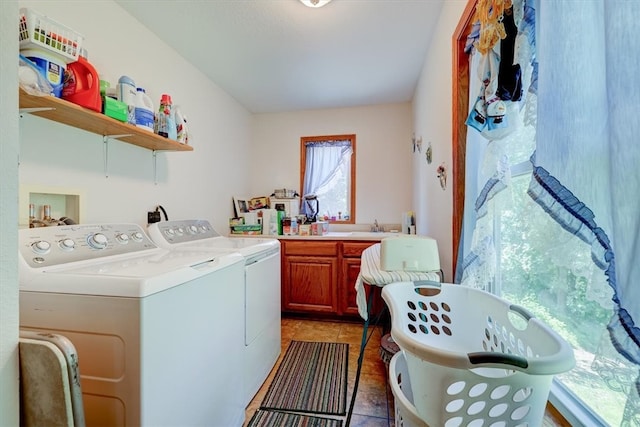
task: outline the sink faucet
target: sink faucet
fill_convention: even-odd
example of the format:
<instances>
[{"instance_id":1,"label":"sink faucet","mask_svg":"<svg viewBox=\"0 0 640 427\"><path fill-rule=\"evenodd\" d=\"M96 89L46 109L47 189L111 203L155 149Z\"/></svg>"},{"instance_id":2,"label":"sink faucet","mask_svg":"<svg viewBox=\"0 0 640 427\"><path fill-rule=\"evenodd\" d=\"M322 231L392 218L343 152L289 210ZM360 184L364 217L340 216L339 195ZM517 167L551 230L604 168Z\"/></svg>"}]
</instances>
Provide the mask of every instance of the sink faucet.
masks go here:
<instances>
[{"instance_id":1,"label":"sink faucet","mask_svg":"<svg viewBox=\"0 0 640 427\"><path fill-rule=\"evenodd\" d=\"M371 231L374 232L380 232L381 230L381 228L378 223L377 219L374 219L374 223L372 227L371 226Z\"/></svg>"}]
</instances>

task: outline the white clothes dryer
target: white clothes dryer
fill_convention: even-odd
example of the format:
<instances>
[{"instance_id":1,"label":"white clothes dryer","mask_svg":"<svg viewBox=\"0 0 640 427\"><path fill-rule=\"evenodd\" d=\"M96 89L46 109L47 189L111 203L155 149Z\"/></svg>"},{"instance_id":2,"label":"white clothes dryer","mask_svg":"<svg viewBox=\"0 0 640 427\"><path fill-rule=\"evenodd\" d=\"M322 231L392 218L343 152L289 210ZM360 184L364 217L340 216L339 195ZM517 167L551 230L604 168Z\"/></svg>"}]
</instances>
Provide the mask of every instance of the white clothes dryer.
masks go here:
<instances>
[{"instance_id":1,"label":"white clothes dryer","mask_svg":"<svg viewBox=\"0 0 640 427\"><path fill-rule=\"evenodd\" d=\"M176 252L160 248L152 242L141 227L135 224L99 224L19 229L20 329L47 331L65 336L74 344L78 353L86 426L172 426L183 425L240 426L244 423L245 407L242 393L244 298L242 287L244 280L244 258L239 254L197 250Z\"/></svg>"},{"instance_id":2,"label":"white clothes dryer","mask_svg":"<svg viewBox=\"0 0 640 427\"><path fill-rule=\"evenodd\" d=\"M245 311L244 334L245 356L244 398L245 404L249 404L275 364L281 352L281 274L280 243L277 239L254 237L225 237L216 232L207 220L179 220L153 223L147 227L151 238L158 246L174 250L197 249L223 250L240 253L245 259Z\"/></svg>"}]
</instances>

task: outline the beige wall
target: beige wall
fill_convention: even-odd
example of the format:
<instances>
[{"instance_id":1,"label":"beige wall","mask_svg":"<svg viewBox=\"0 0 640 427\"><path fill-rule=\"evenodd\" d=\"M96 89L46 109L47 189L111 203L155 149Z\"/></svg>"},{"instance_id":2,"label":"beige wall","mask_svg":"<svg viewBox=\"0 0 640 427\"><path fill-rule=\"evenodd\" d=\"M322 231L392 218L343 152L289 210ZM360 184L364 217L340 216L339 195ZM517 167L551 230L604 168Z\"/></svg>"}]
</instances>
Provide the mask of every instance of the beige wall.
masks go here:
<instances>
[{"instance_id":1,"label":"beige wall","mask_svg":"<svg viewBox=\"0 0 640 427\"><path fill-rule=\"evenodd\" d=\"M261 114L254 117L252 137L252 166L250 170L252 195L268 195L276 188L296 188L299 192L300 158L300 137L321 135L356 134L356 220L357 224L370 225L375 219L384 224L400 224L403 212L412 209L411 192L411 104L405 103L338 109L316 110L274 114Z\"/></svg>"},{"instance_id":2,"label":"beige wall","mask_svg":"<svg viewBox=\"0 0 640 427\"><path fill-rule=\"evenodd\" d=\"M426 56L419 84L413 99L414 129L415 135L423 139L422 153L413 156L413 198L418 214L417 229L419 234L430 235L438 240L442 268L445 273L445 281L453 281L452 250L452 188L451 184L452 146L451 142L452 134L452 35L466 5L466 0L449 0L444 2L439 20ZM444 163L448 172L447 190L442 190L436 172L439 165ZM425 151L430 141L432 145L433 159L432 164L426 164Z\"/></svg>"}]
</instances>

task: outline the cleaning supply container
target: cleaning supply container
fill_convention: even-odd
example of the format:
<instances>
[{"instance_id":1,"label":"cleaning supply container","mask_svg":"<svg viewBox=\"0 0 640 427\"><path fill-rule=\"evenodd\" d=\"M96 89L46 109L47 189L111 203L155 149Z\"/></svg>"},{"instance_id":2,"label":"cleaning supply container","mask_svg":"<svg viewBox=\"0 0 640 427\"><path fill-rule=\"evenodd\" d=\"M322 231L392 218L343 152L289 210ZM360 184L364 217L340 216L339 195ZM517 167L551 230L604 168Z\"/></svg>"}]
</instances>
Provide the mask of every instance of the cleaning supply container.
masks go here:
<instances>
[{"instance_id":1,"label":"cleaning supply container","mask_svg":"<svg viewBox=\"0 0 640 427\"><path fill-rule=\"evenodd\" d=\"M82 52L77 61L68 64L65 73L64 85L62 91L62 98L76 104L93 110L97 112L102 112L102 101L100 93L100 81L98 73L94 67L87 60L86 50L82 48Z\"/></svg>"},{"instance_id":2,"label":"cleaning supply container","mask_svg":"<svg viewBox=\"0 0 640 427\"><path fill-rule=\"evenodd\" d=\"M29 8L21 8L19 19L19 41L20 53L35 63L41 74L52 84L54 96L61 97L64 79L64 73L67 63L77 61L84 37L75 31Z\"/></svg>"},{"instance_id":3,"label":"cleaning supply container","mask_svg":"<svg viewBox=\"0 0 640 427\"><path fill-rule=\"evenodd\" d=\"M492 425L500 426L523 425L541 425L553 376L572 369L575 363L572 347L560 336L521 307L482 290L459 285L426 281L393 283L383 287L382 296L390 310L392 323L391 334L406 358L414 405L420 418L429 426Z\"/></svg>"},{"instance_id":4,"label":"cleaning supply container","mask_svg":"<svg viewBox=\"0 0 640 427\"><path fill-rule=\"evenodd\" d=\"M429 427L417 412L413 402L413 397L409 373L404 354L398 351L391 359L389 363L389 382L394 398L394 418L396 427Z\"/></svg>"},{"instance_id":5,"label":"cleaning supply container","mask_svg":"<svg viewBox=\"0 0 640 427\"><path fill-rule=\"evenodd\" d=\"M174 112L173 109L171 96L167 94L162 94L157 119L156 133L161 136L175 140L177 139L177 132Z\"/></svg>"},{"instance_id":6,"label":"cleaning supply container","mask_svg":"<svg viewBox=\"0 0 640 427\"><path fill-rule=\"evenodd\" d=\"M135 110L137 93L137 89L135 83L132 78L123 75L119 78L117 86L117 99L121 102L125 103L128 107L127 122L134 125L136 124L135 119Z\"/></svg>"},{"instance_id":7,"label":"cleaning supply container","mask_svg":"<svg viewBox=\"0 0 640 427\"><path fill-rule=\"evenodd\" d=\"M137 89L135 109L135 120L136 126L147 131L154 132L154 124L155 120L153 103L149 96L145 92L144 88L138 87Z\"/></svg>"}]
</instances>

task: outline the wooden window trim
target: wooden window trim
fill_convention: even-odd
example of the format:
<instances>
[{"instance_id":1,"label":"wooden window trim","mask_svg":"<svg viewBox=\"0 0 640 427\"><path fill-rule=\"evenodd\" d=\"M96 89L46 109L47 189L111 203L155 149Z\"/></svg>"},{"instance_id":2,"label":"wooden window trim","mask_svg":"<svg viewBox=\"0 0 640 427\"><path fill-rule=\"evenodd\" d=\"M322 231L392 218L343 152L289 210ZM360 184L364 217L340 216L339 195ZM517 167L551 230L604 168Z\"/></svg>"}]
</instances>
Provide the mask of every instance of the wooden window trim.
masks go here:
<instances>
[{"instance_id":1,"label":"wooden window trim","mask_svg":"<svg viewBox=\"0 0 640 427\"><path fill-rule=\"evenodd\" d=\"M305 169L306 163L306 154L305 143L318 141L341 140L348 140L351 142L352 150L352 155L350 161L350 207L349 218L348 220L334 221L330 221L331 223L344 224L356 224L356 179L356 134L344 134L342 135L309 136L301 137L300 140L300 191L303 191Z\"/></svg>"},{"instance_id":2,"label":"wooden window trim","mask_svg":"<svg viewBox=\"0 0 640 427\"><path fill-rule=\"evenodd\" d=\"M452 71L452 156L453 160L452 173L453 206L452 213L452 259L453 273L455 277L459 247L462 229L464 210L466 145L467 127L465 123L469 109L468 101L469 91L469 59L464 50L467 38L473 23L472 19L475 13L477 0L468 0L467 4L452 37L453 51L452 58L453 62Z\"/></svg>"}]
</instances>

